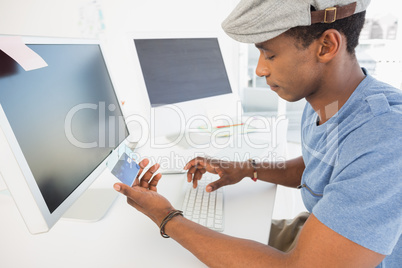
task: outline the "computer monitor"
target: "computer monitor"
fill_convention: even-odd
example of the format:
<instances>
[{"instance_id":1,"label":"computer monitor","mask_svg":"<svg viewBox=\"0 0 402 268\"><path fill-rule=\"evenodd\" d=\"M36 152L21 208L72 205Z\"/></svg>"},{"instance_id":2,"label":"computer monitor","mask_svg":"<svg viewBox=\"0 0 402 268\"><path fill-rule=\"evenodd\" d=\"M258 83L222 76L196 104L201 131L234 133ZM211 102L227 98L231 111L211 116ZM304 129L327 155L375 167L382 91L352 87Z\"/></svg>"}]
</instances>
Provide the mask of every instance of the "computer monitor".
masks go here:
<instances>
[{"instance_id":1,"label":"computer monitor","mask_svg":"<svg viewBox=\"0 0 402 268\"><path fill-rule=\"evenodd\" d=\"M152 107L178 103L232 93L230 85L217 38L165 38L161 39L134 39L134 42L140 63L150 102Z\"/></svg>"},{"instance_id":2,"label":"computer monitor","mask_svg":"<svg viewBox=\"0 0 402 268\"><path fill-rule=\"evenodd\" d=\"M241 107L237 92L232 87L226 68L220 38L214 33L148 32L144 33L134 33L130 35L134 53L135 72L138 76L138 90L146 92L148 104L152 113L150 118L151 128L151 134L158 137L174 135L203 124L209 123L213 126L233 120L237 120Z\"/></svg>"},{"instance_id":3,"label":"computer monitor","mask_svg":"<svg viewBox=\"0 0 402 268\"><path fill-rule=\"evenodd\" d=\"M0 172L30 232L35 234L48 231L86 190L105 169L109 155L123 144L129 134L122 112L121 107L110 77L100 44L96 41L86 40L66 40L54 38L24 37L23 42L44 59L49 66L27 72L5 53L0 50Z\"/></svg>"}]
</instances>

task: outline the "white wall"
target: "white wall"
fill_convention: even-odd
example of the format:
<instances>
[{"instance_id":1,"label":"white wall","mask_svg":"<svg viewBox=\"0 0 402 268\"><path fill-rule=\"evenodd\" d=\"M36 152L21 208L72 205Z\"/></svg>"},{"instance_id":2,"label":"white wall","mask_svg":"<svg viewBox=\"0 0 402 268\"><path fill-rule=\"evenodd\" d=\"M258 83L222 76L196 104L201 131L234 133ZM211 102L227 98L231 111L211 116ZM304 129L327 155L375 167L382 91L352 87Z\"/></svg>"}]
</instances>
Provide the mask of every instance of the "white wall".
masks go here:
<instances>
[{"instance_id":1,"label":"white wall","mask_svg":"<svg viewBox=\"0 0 402 268\"><path fill-rule=\"evenodd\" d=\"M145 31L162 31L203 32L217 32L220 36L223 43L223 49L224 57L227 62L227 67L231 77L237 76L238 69L236 65L238 61L238 44L227 37L221 29L221 23L227 16L233 8L237 0L205 0L201 1L187 0L173 0L169 1L163 0L104 0L102 3L105 17L106 31L106 36L115 35L123 35L128 32Z\"/></svg>"},{"instance_id":2,"label":"white wall","mask_svg":"<svg viewBox=\"0 0 402 268\"><path fill-rule=\"evenodd\" d=\"M218 32L223 40L223 51L230 78L237 92L238 62L238 44L227 37L223 32L220 25L239 0L206 0L200 1L186 0L57 0L0 0L0 34L29 35L67 37L104 37L111 40L116 50L119 43L112 40L121 40L126 33L138 31L175 31L204 32Z\"/></svg>"},{"instance_id":3,"label":"white wall","mask_svg":"<svg viewBox=\"0 0 402 268\"><path fill-rule=\"evenodd\" d=\"M94 34L86 34L86 28L88 25L86 18L82 17L83 12L87 12L92 1L86 0L67 0L63 1L53 0L0 0L0 34L52 36L73 37L94 36Z\"/></svg>"}]
</instances>

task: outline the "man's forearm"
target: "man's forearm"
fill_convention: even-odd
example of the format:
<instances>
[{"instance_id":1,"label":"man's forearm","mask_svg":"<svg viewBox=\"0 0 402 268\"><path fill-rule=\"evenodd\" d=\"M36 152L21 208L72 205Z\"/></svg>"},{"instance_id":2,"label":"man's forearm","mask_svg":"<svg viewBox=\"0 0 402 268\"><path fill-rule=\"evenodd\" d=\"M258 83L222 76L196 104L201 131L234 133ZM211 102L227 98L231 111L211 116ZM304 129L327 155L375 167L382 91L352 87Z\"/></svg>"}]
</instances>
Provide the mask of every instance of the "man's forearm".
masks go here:
<instances>
[{"instance_id":1,"label":"man's forearm","mask_svg":"<svg viewBox=\"0 0 402 268\"><path fill-rule=\"evenodd\" d=\"M256 170L258 175L258 179L260 180L269 182L289 187L296 187L300 184L302 175L305 168L304 162L301 156L300 157L282 162L264 162L256 163Z\"/></svg>"},{"instance_id":2,"label":"man's forearm","mask_svg":"<svg viewBox=\"0 0 402 268\"><path fill-rule=\"evenodd\" d=\"M209 267L266 267L266 263L270 263L272 267L281 267L287 255L268 246L254 241L232 237L212 231L207 228L194 223L182 217L174 217L166 226L165 231L175 240L188 250Z\"/></svg>"}]
</instances>

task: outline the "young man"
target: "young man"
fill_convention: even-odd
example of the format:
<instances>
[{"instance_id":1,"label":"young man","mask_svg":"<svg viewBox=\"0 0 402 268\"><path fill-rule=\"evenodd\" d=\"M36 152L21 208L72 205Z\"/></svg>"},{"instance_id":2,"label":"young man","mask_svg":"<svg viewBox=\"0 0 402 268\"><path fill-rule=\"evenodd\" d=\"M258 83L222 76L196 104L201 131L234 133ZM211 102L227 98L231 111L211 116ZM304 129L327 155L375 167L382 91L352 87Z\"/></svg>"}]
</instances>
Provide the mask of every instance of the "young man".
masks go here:
<instances>
[{"instance_id":1,"label":"young man","mask_svg":"<svg viewBox=\"0 0 402 268\"><path fill-rule=\"evenodd\" d=\"M252 177L255 171L259 180L301 188L303 200L310 213L291 249L280 251L270 246L217 233L188 220L175 211L170 203L156 192L156 186L162 175L152 177L158 166L152 167L131 187L116 183L115 189L128 197L128 203L151 218L155 223L162 226L162 233L173 238L209 266L238 267L400 267L402 263L402 153L402 95L400 91L376 80L360 68L354 53L360 31L364 22L364 13L369 1L324 1L243 0L223 23L223 27L227 34L241 42L254 43L261 52L256 72L260 76L265 77L268 85L281 97L289 101L295 101L305 98L307 103L302 120L302 134L303 156L286 162L285 168L278 168L260 163L246 163L226 162L200 157L189 162L186 166L189 181L196 184L205 172L217 173L221 178L207 186L207 191L213 191L223 186L236 183L246 177ZM139 163L143 169L148 163L148 159Z\"/></svg>"}]
</instances>

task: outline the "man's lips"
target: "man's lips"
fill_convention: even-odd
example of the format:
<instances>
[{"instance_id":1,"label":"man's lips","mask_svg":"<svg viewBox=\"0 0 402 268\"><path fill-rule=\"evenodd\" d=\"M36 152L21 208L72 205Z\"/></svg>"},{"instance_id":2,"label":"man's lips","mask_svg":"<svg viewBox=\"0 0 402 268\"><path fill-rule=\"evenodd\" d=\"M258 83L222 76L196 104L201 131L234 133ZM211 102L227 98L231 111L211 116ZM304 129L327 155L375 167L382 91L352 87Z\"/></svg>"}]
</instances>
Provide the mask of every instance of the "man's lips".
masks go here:
<instances>
[{"instance_id":1,"label":"man's lips","mask_svg":"<svg viewBox=\"0 0 402 268\"><path fill-rule=\"evenodd\" d=\"M267 82L267 83L270 87L272 90L277 90L275 89L279 88L279 86L275 84L272 84Z\"/></svg>"},{"instance_id":2,"label":"man's lips","mask_svg":"<svg viewBox=\"0 0 402 268\"><path fill-rule=\"evenodd\" d=\"M266 84L270 86L271 87L276 88L274 87L278 87L278 86L275 82L271 81L268 80L268 77L264 77L266 78Z\"/></svg>"}]
</instances>

